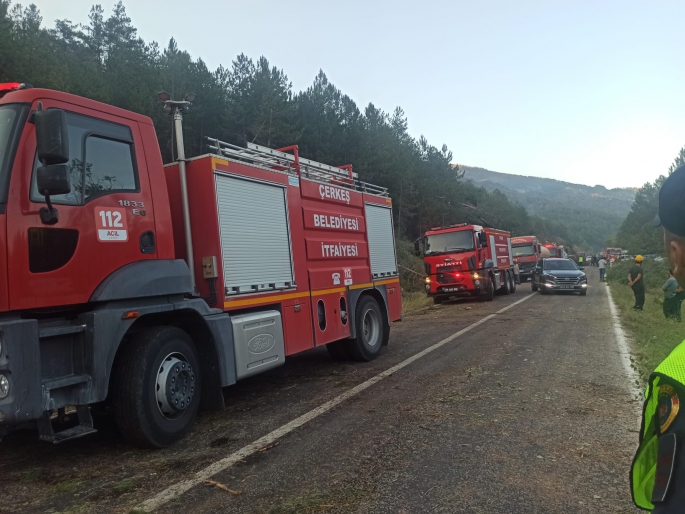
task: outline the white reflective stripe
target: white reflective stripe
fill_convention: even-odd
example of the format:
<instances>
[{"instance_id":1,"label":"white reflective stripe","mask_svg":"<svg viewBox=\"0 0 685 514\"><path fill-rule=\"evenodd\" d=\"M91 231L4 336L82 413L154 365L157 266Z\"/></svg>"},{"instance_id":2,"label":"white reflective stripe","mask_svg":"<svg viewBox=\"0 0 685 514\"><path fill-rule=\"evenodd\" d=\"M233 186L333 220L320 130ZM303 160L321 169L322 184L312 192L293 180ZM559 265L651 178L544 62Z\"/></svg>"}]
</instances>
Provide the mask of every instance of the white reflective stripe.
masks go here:
<instances>
[{"instance_id":1,"label":"white reflective stripe","mask_svg":"<svg viewBox=\"0 0 685 514\"><path fill-rule=\"evenodd\" d=\"M507 238L508 247L509 257L509 262L510 266L513 266L513 256L512 251L511 238Z\"/></svg>"},{"instance_id":2,"label":"white reflective stripe","mask_svg":"<svg viewBox=\"0 0 685 514\"><path fill-rule=\"evenodd\" d=\"M248 289L253 286L267 287L273 283L277 288L294 281L292 264L285 192L285 186L253 181L216 173L216 190L225 287L230 288L238 287Z\"/></svg>"},{"instance_id":3,"label":"white reflective stripe","mask_svg":"<svg viewBox=\"0 0 685 514\"><path fill-rule=\"evenodd\" d=\"M393 232L392 211L390 207L384 207L367 203L365 207L366 213L366 220L368 239L368 244L371 266L371 271L374 277L393 275L397 274L397 270Z\"/></svg>"}]
</instances>

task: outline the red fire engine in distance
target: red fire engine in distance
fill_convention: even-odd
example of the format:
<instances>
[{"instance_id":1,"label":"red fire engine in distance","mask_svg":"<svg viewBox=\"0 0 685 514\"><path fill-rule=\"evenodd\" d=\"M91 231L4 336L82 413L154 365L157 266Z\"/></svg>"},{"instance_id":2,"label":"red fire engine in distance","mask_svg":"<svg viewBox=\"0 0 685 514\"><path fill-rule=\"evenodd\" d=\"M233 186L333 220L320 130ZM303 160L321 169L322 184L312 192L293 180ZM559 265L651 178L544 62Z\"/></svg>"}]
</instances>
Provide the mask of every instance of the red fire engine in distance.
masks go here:
<instances>
[{"instance_id":1,"label":"red fire engine in distance","mask_svg":"<svg viewBox=\"0 0 685 514\"><path fill-rule=\"evenodd\" d=\"M519 276L521 282L527 281L531 276L537 262L540 258L540 245L536 236L520 236L511 239L512 250L514 262L519 264Z\"/></svg>"},{"instance_id":2,"label":"red fire engine in distance","mask_svg":"<svg viewBox=\"0 0 685 514\"><path fill-rule=\"evenodd\" d=\"M422 245L426 272L425 287L426 293L437 304L452 297L479 297L489 301L493 300L495 293L508 294L515 291L511 242L510 234L505 231L465 223L443 227L436 227L426 232L423 237L415 242L416 254L420 255Z\"/></svg>"}]
</instances>

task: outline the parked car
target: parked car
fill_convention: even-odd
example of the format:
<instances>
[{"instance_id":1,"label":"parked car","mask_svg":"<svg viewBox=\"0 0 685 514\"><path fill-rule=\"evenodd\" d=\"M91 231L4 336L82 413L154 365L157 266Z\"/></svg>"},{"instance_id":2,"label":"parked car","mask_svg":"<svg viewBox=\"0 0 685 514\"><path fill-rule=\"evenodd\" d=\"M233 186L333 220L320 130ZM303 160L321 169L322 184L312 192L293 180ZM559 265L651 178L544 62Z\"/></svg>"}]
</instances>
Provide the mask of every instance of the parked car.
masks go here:
<instances>
[{"instance_id":1,"label":"parked car","mask_svg":"<svg viewBox=\"0 0 685 514\"><path fill-rule=\"evenodd\" d=\"M560 290L578 292L581 296L585 296L587 292L587 277L584 271L584 267L580 267L573 261L569 259L557 258L547 258L539 260L534 270L531 279L531 286L533 293L540 288L542 294L548 294L551 292Z\"/></svg>"}]
</instances>

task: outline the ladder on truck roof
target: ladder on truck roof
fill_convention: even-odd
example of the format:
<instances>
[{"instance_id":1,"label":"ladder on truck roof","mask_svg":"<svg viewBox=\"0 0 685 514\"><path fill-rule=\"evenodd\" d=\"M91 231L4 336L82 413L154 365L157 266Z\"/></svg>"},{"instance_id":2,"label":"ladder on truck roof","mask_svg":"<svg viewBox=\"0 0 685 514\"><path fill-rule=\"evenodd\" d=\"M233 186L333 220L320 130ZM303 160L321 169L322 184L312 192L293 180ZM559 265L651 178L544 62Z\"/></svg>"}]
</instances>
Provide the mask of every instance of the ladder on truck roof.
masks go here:
<instances>
[{"instance_id":1,"label":"ladder on truck roof","mask_svg":"<svg viewBox=\"0 0 685 514\"><path fill-rule=\"evenodd\" d=\"M205 137L208 142L208 148L220 156L250 164L263 166L307 178L362 192L385 197L389 196L387 188L357 180L358 174L352 171L352 166L336 167L299 157L296 146L287 147L282 149L273 149L252 143L247 143L247 149L242 147L221 141L215 138ZM294 150L293 154L285 152L284 150Z\"/></svg>"}]
</instances>

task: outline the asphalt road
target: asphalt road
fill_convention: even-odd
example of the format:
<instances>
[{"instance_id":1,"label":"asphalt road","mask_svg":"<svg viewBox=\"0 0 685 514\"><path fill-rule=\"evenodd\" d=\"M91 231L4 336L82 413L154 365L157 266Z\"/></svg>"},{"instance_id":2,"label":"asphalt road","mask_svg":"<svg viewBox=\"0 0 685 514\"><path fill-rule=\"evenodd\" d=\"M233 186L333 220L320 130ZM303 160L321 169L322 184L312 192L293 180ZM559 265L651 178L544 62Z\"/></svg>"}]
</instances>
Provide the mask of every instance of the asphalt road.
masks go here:
<instances>
[{"instance_id":1,"label":"asphalt road","mask_svg":"<svg viewBox=\"0 0 685 514\"><path fill-rule=\"evenodd\" d=\"M411 315L392 327L390 345L377 361L365 363L333 363L323 348L289 359L285 366L239 383L225 392L226 410L203 416L187 439L164 451L142 451L122 442L106 415L100 419L100 434L54 447L38 442L33 431L12 433L0 443L0 470L4 491L0 512L128 512L249 444L465 328L481 323L246 457L210 478L226 488L201 484L168 499L156 512L288 513L311 512L407 513L424 512L510 513L638 512L629 500L628 469L637 442L638 406L620 359L604 284L597 283L597 270L589 267L590 287L587 296L531 294L529 283L520 286L515 295L497 297L492 303L452 302ZM529 296L525 301L483 321L486 317Z\"/></svg>"}]
</instances>

